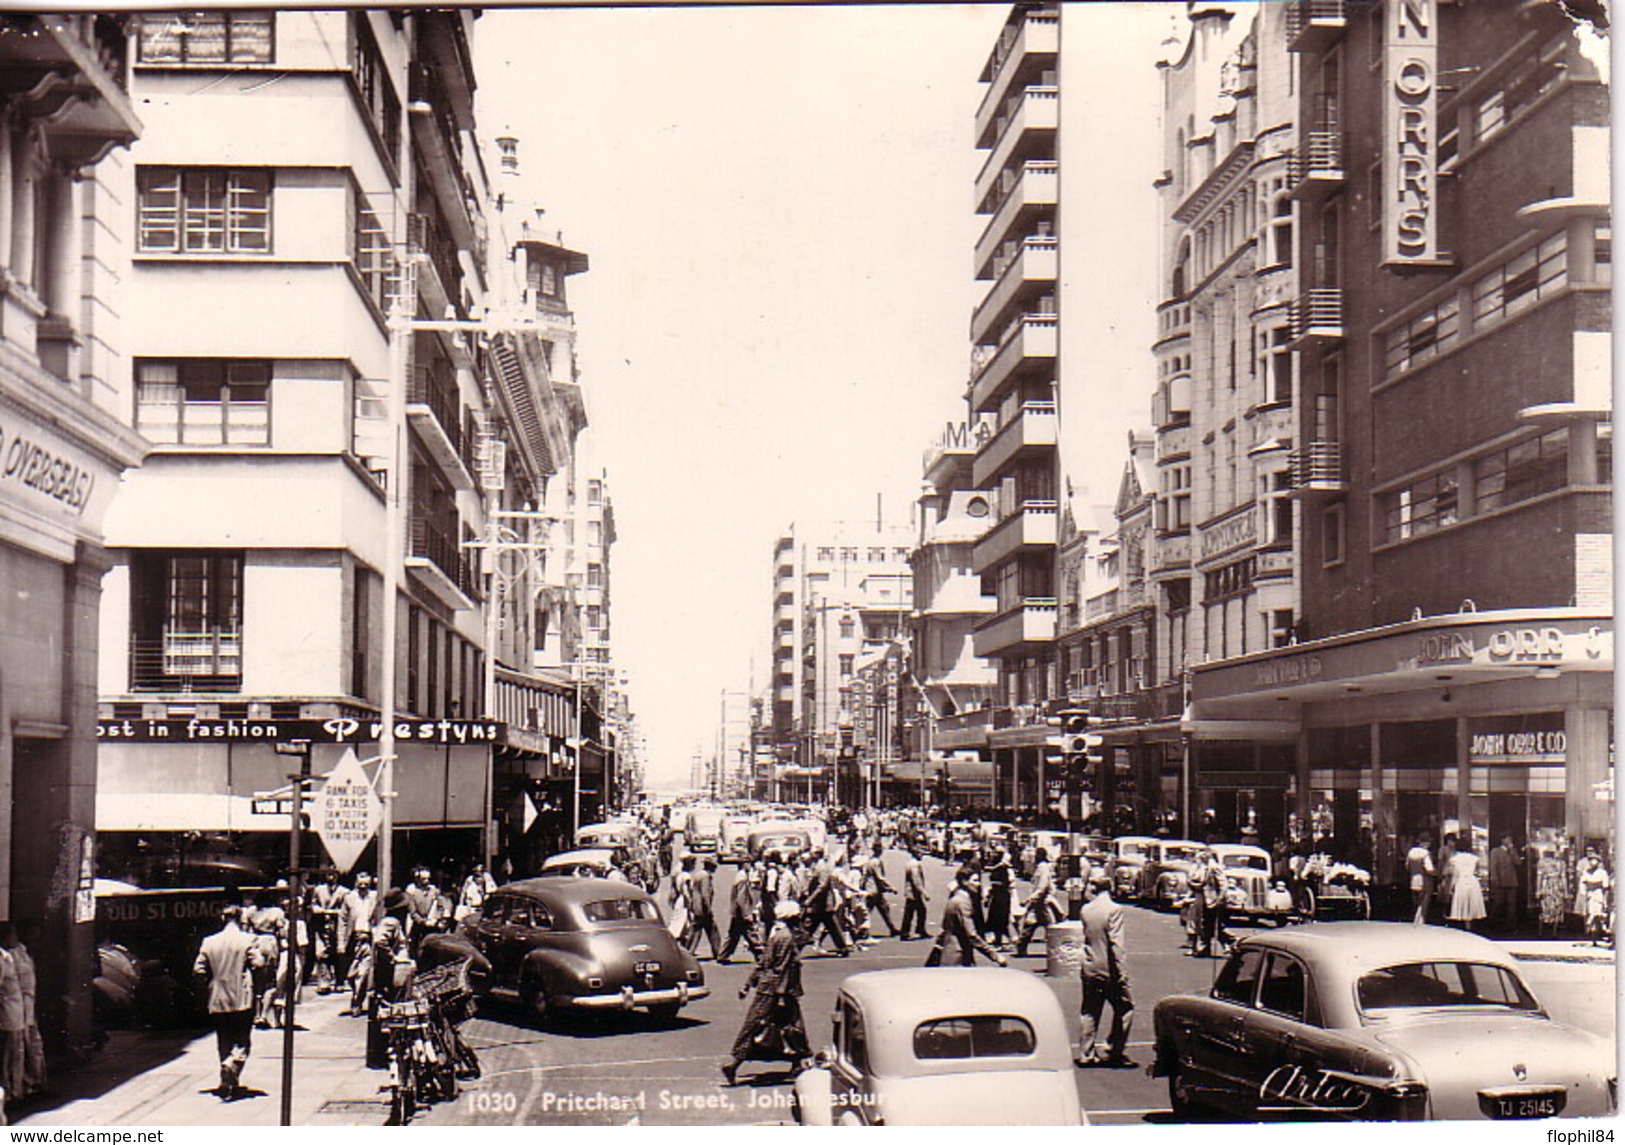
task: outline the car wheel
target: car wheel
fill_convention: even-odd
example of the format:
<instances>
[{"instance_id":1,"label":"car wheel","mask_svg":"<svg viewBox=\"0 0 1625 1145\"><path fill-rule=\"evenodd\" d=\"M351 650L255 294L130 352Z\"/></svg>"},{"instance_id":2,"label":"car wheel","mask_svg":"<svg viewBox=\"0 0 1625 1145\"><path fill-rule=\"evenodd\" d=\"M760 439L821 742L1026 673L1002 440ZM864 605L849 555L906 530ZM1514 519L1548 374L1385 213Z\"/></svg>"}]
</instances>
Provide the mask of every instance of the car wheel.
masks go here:
<instances>
[{"instance_id":1,"label":"car wheel","mask_svg":"<svg viewBox=\"0 0 1625 1145\"><path fill-rule=\"evenodd\" d=\"M549 1003L545 984L533 979L522 984L520 993L523 1006L533 1023L539 1026L545 1025L552 1017L552 1009Z\"/></svg>"},{"instance_id":2,"label":"car wheel","mask_svg":"<svg viewBox=\"0 0 1625 1145\"><path fill-rule=\"evenodd\" d=\"M1171 1112L1176 1119L1183 1121L1193 1120L1198 1111L1198 1107L1183 1076L1182 1063L1176 1060L1168 1075L1168 1095Z\"/></svg>"}]
</instances>

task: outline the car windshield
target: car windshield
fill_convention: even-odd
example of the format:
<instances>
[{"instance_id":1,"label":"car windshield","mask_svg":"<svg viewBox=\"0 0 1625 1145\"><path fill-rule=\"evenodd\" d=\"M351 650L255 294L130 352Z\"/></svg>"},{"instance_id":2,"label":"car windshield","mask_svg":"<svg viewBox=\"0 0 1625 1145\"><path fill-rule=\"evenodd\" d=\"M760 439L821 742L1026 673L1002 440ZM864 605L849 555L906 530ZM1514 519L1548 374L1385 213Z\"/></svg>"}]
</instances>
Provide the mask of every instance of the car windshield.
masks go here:
<instances>
[{"instance_id":1,"label":"car windshield","mask_svg":"<svg viewBox=\"0 0 1625 1145\"><path fill-rule=\"evenodd\" d=\"M1247 869L1268 870L1268 860L1263 856L1240 853L1233 853L1222 856L1224 866L1228 869Z\"/></svg>"},{"instance_id":2,"label":"car windshield","mask_svg":"<svg viewBox=\"0 0 1625 1145\"><path fill-rule=\"evenodd\" d=\"M1135 843L1118 843L1118 850L1119 856L1125 858L1134 858L1143 857L1146 852L1143 844Z\"/></svg>"},{"instance_id":3,"label":"car windshield","mask_svg":"<svg viewBox=\"0 0 1625 1145\"><path fill-rule=\"evenodd\" d=\"M1393 965L1363 975L1357 983L1357 997L1362 1014L1369 1017L1383 1017L1395 1011L1420 1008L1491 1007L1529 1011L1539 1010L1538 1004L1517 976L1510 969L1490 964L1451 961L1447 962L1419 962Z\"/></svg>"},{"instance_id":4,"label":"car windshield","mask_svg":"<svg viewBox=\"0 0 1625 1145\"><path fill-rule=\"evenodd\" d=\"M583 905L583 914L591 922L639 921L658 921L658 914L653 903L641 899L620 898L591 901Z\"/></svg>"},{"instance_id":5,"label":"car windshield","mask_svg":"<svg viewBox=\"0 0 1625 1145\"><path fill-rule=\"evenodd\" d=\"M1198 848L1191 846L1181 846L1171 845L1164 848L1162 857L1164 861L1193 861L1198 852Z\"/></svg>"},{"instance_id":6,"label":"car windshield","mask_svg":"<svg viewBox=\"0 0 1625 1145\"><path fill-rule=\"evenodd\" d=\"M1032 1026L1023 1018L1007 1015L976 1015L941 1018L922 1023L916 1027L913 1037L914 1056L920 1060L931 1060L1029 1056L1035 1051L1036 1040Z\"/></svg>"}]
</instances>

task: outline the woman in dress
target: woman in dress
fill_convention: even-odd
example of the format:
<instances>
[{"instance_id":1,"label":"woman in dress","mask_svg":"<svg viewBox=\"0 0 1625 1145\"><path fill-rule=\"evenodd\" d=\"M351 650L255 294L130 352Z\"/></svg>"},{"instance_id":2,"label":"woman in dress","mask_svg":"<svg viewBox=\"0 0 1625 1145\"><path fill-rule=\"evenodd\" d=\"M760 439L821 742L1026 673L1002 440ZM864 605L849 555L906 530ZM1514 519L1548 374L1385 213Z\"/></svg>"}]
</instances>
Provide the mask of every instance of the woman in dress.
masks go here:
<instances>
[{"instance_id":1,"label":"woman in dress","mask_svg":"<svg viewBox=\"0 0 1625 1145\"><path fill-rule=\"evenodd\" d=\"M799 1072L811 1054L800 1006L802 992L800 948L804 939L797 924L800 913L799 904L791 899L780 899L774 907L775 921L761 957L739 993L742 999L753 987L756 993L721 1071L730 1087L737 1083L737 1067L745 1061L790 1061Z\"/></svg>"},{"instance_id":2,"label":"woman in dress","mask_svg":"<svg viewBox=\"0 0 1625 1145\"><path fill-rule=\"evenodd\" d=\"M1605 936L1609 909L1608 902L1612 879L1595 851L1588 851L1586 858L1582 863L1578 877L1578 902L1580 906L1587 936L1593 945L1599 945Z\"/></svg>"},{"instance_id":3,"label":"woman in dress","mask_svg":"<svg viewBox=\"0 0 1625 1145\"><path fill-rule=\"evenodd\" d=\"M1566 880L1563 864L1555 848L1542 849L1536 870L1536 890L1539 907L1539 928L1541 937L1556 939L1567 908Z\"/></svg>"},{"instance_id":4,"label":"woman in dress","mask_svg":"<svg viewBox=\"0 0 1625 1145\"><path fill-rule=\"evenodd\" d=\"M1448 862L1447 872L1452 886L1450 905L1446 915L1449 921L1469 931L1473 930L1473 924L1487 916L1486 905L1479 873L1479 857L1464 843Z\"/></svg>"}]
</instances>

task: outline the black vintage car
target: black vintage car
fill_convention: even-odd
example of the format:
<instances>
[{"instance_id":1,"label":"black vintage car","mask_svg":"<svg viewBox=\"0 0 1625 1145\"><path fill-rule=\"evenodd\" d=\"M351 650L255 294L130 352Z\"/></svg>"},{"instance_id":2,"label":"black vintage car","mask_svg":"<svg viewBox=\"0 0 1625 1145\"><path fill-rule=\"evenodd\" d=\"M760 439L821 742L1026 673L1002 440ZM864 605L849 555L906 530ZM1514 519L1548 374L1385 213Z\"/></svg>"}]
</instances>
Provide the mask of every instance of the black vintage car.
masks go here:
<instances>
[{"instance_id":1,"label":"black vintage car","mask_svg":"<svg viewBox=\"0 0 1625 1145\"><path fill-rule=\"evenodd\" d=\"M517 999L539 1021L562 1011L646 1010L657 1016L673 1017L689 1002L710 993L696 959L672 938L653 899L643 889L613 879L545 876L501 886L486 899L483 909L465 918L456 932L426 938L423 962L430 964L471 956L470 980L477 993Z\"/></svg>"}]
</instances>

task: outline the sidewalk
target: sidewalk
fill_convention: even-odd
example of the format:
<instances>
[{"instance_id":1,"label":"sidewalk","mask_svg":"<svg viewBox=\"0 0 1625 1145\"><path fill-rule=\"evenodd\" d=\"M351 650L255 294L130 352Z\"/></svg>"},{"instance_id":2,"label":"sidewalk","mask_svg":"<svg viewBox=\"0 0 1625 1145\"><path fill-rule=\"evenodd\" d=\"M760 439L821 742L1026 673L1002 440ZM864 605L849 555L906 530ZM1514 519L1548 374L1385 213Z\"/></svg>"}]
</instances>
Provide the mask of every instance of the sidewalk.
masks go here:
<instances>
[{"instance_id":1,"label":"sidewalk","mask_svg":"<svg viewBox=\"0 0 1625 1145\"><path fill-rule=\"evenodd\" d=\"M254 1030L252 1055L242 1077L249 1095L226 1104L212 1092L220 1077L214 1032L114 1031L107 1045L82 1067L51 1077L50 1095L22 1103L10 1111L13 1126L121 1126L278 1126L281 1122L283 1030ZM307 1126L384 1125L389 1112L386 1094L380 1092L388 1073L365 1068L365 1019L341 1016L348 994L318 995L307 989L297 1008L291 1124Z\"/></svg>"},{"instance_id":2,"label":"sidewalk","mask_svg":"<svg viewBox=\"0 0 1625 1145\"><path fill-rule=\"evenodd\" d=\"M1517 959L1525 961L1546 961L1597 964L1615 964L1616 952L1613 947L1592 945L1588 942L1565 939L1552 940L1514 939L1497 940L1499 944Z\"/></svg>"}]
</instances>

